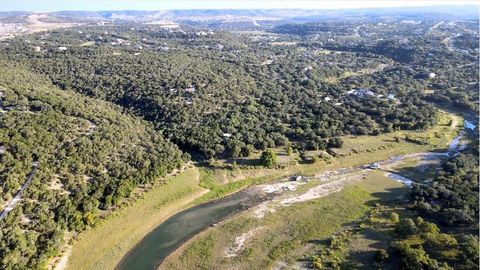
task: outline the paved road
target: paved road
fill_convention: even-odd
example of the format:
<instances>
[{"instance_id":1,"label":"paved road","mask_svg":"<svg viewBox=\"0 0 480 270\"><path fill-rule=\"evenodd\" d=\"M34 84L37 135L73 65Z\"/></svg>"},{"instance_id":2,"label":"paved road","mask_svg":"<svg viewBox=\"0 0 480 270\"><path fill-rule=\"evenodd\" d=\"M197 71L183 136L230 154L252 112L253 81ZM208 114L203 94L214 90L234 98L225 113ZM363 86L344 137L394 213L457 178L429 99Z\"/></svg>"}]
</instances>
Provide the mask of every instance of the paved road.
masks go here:
<instances>
[{"instance_id":1,"label":"paved road","mask_svg":"<svg viewBox=\"0 0 480 270\"><path fill-rule=\"evenodd\" d=\"M16 204L21 200L23 191L29 186L35 174L37 167L36 163L35 165L34 163L33 168L27 180L27 181L21 188L12 200L8 203L6 207L3 211L0 216L0 219L3 219L9 212L13 210Z\"/></svg>"}]
</instances>

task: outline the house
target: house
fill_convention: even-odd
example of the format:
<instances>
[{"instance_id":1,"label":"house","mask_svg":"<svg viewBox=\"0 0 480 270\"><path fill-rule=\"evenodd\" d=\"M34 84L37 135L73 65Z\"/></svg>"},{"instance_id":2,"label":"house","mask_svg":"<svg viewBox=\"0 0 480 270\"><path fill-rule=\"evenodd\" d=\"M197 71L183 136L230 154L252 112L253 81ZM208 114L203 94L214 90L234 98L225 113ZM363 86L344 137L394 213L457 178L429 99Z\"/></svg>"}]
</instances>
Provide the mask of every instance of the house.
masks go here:
<instances>
[{"instance_id":1,"label":"house","mask_svg":"<svg viewBox=\"0 0 480 270\"><path fill-rule=\"evenodd\" d=\"M436 76L436 74L432 72L428 74L428 76L431 80L432 79Z\"/></svg>"},{"instance_id":2,"label":"house","mask_svg":"<svg viewBox=\"0 0 480 270\"><path fill-rule=\"evenodd\" d=\"M194 86L192 85L189 87L184 89L185 92L190 93L194 93L196 90Z\"/></svg>"},{"instance_id":3,"label":"house","mask_svg":"<svg viewBox=\"0 0 480 270\"><path fill-rule=\"evenodd\" d=\"M231 133L223 133L223 137L229 138L233 136L232 135Z\"/></svg>"},{"instance_id":4,"label":"house","mask_svg":"<svg viewBox=\"0 0 480 270\"><path fill-rule=\"evenodd\" d=\"M67 49L67 47L62 46L57 48L59 52L60 51L66 51Z\"/></svg>"},{"instance_id":5,"label":"house","mask_svg":"<svg viewBox=\"0 0 480 270\"><path fill-rule=\"evenodd\" d=\"M388 94L387 97L387 99L391 100L395 99L395 96L392 94Z\"/></svg>"},{"instance_id":6,"label":"house","mask_svg":"<svg viewBox=\"0 0 480 270\"><path fill-rule=\"evenodd\" d=\"M360 88L362 89L353 89L346 92L348 96L349 95L354 95L359 97L374 96L375 94L374 92L369 89L365 88Z\"/></svg>"},{"instance_id":7,"label":"house","mask_svg":"<svg viewBox=\"0 0 480 270\"><path fill-rule=\"evenodd\" d=\"M205 32L207 31L201 31L194 33L198 36L202 36L213 35L214 33L214 32L210 30L211 31Z\"/></svg>"},{"instance_id":8,"label":"house","mask_svg":"<svg viewBox=\"0 0 480 270\"><path fill-rule=\"evenodd\" d=\"M363 88L361 89L360 89L354 94L360 97L370 96L374 96L375 94L374 92L369 89Z\"/></svg>"},{"instance_id":9,"label":"house","mask_svg":"<svg viewBox=\"0 0 480 270\"><path fill-rule=\"evenodd\" d=\"M324 100L326 101L330 101L332 99L329 97L325 97Z\"/></svg>"}]
</instances>

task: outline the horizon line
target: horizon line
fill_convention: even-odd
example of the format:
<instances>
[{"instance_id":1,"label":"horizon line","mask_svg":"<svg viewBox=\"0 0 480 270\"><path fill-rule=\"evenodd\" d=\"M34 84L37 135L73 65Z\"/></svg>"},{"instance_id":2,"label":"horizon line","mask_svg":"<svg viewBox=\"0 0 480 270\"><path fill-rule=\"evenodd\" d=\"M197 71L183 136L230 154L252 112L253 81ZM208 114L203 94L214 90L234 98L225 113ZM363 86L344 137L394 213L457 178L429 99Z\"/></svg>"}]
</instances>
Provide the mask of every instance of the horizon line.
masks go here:
<instances>
[{"instance_id":1,"label":"horizon line","mask_svg":"<svg viewBox=\"0 0 480 270\"><path fill-rule=\"evenodd\" d=\"M22 1L14 0L0 0L0 12L42 12L79 11L89 11L93 12L106 11L160 11L183 10L344 10L367 9L421 8L430 7L444 7L453 6L457 7L468 6L474 6L480 9L480 3L471 0L455 1L436 0L432 1L425 0L415 1L383 0L385 1L373 0L362 1L344 0L335 1L329 0L282 0L278 1L266 0L254 1L256 0L231 0L227 1L209 0L165 0L161 1L149 0L79 0L75 1L53 0L44 0L40 2L37 0L26 0Z\"/></svg>"}]
</instances>

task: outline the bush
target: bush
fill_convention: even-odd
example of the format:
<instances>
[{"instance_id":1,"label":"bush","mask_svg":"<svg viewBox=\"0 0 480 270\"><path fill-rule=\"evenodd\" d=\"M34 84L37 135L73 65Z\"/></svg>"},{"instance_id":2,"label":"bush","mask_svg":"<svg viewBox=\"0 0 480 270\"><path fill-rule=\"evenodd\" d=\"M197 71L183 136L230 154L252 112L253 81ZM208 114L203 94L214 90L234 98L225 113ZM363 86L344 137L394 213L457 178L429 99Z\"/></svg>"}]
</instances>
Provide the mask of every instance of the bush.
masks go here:
<instances>
[{"instance_id":1,"label":"bush","mask_svg":"<svg viewBox=\"0 0 480 270\"><path fill-rule=\"evenodd\" d=\"M390 217L390 221L394 223L398 223L399 221L399 215L397 213L393 212L391 212Z\"/></svg>"},{"instance_id":2,"label":"bush","mask_svg":"<svg viewBox=\"0 0 480 270\"><path fill-rule=\"evenodd\" d=\"M275 166L277 162L277 157L276 153L272 150L270 149L268 149L263 152L262 153L260 159L262 165L268 168L271 168Z\"/></svg>"}]
</instances>

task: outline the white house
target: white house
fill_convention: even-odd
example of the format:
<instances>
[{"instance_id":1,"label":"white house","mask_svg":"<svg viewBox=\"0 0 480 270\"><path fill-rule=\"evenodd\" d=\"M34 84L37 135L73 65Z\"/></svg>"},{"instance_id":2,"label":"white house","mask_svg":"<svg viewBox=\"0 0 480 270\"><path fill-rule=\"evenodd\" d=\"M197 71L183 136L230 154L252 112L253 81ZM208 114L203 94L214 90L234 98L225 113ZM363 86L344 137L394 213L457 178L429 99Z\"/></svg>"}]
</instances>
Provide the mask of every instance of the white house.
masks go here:
<instances>
[{"instance_id":1,"label":"white house","mask_svg":"<svg viewBox=\"0 0 480 270\"><path fill-rule=\"evenodd\" d=\"M185 92L190 93L194 93L196 90L194 86L192 85L189 87L184 89Z\"/></svg>"}]
</instances>

